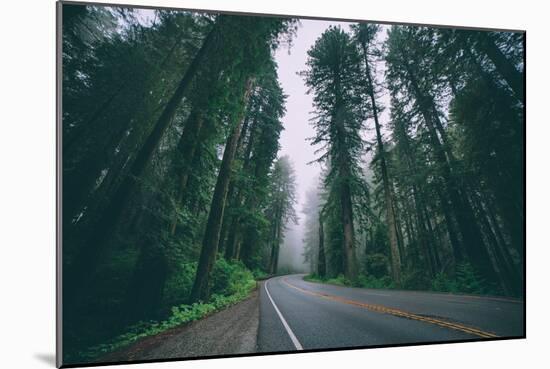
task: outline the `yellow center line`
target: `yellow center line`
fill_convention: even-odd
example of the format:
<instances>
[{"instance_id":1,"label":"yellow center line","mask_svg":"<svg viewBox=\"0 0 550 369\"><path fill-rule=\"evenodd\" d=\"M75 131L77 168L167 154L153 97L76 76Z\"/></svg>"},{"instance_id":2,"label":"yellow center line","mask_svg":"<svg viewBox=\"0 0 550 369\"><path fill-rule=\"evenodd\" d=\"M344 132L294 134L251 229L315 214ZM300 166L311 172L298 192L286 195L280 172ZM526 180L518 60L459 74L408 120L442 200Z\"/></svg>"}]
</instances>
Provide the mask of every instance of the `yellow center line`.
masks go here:
<instances>
[{"instance_id":1,"label":"yellow center line","mask_svg":"<svg viewBox=\"0 0 550 369\"><path fill-rule=\"evenodd\" d=\"M400 310L379 305L369 304L356 301L350 300L336 296L323 293L310 291L291 284L284 277L282 280L286 285L303 293L334 301L340 302L346 304L365 308L371 311L388 314L392 315L420 321L452 329L485 338L496 338L500 336L475 328L456 323L446 321L438 319L426 317L419 315L410 313Z\"/></svg>"}]
</instances>

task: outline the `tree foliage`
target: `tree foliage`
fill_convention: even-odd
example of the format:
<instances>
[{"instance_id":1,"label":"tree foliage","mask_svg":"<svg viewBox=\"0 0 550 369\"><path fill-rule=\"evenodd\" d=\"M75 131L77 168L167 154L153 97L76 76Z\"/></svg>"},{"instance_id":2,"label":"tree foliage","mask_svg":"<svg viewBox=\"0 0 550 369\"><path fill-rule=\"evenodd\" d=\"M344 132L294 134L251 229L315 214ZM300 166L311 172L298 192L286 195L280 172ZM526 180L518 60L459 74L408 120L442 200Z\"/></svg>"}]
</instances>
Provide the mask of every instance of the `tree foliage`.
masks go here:
<instances>
[{"instance_id":1,"label":"tree foliage","mask_svg":"<svg viewBox=\"0 0 550 369\"><path fill-rule=\"evenodd\" d=\"M297 185L292 159L279 153L286 99L278 74L275 52L284 42L290 44L297 30L297 22L291 18L240 16L168 10L145 12L133 9L63 3L62 62L63 245L64 363L79 363L100 352L201 317L245 297L254 285L253 277L279 273L278 257L288 224L296 221ZM304 257L318 279L340 284L382 288L432 289L459 292L521 295L523 267L524 53L522 36L516 33L457 30L429 27L354 24L348 29L330 25L309 49L305 70L299 73L313 98L312 125L316 132L309 142L317 149L315 162L323 168L316 188L308 192L302 212L305 216Z\"/></svg>"},{"instance_id":2,"label":"tree foliage","mask_svg":"<svg viewBox=\"0 0 550 369\"><path fill-rule=\"evenodd\" d=\"M269 263L260 257L267 252L273 220L269 218L268 207L276 189L270 186L277 154L286 98L278 82L274 51L282 43L290 41L297 28L293 19L232 16L163 10L154 11L149 18L136 9L65 4L63 8L63 278L65 362L79 362L86 348L104 342L143 321L169 319L171 307L201 300L204 306L229 303L248 294L251 274L243 262L250 268L269 270ZM231 237L239 239L239 251L228 253L217 247ZM238 224L230 234L221 234L224 222Z\"/></svg>"},{"instance_id":3,"label":"tree foliage","mask_svg":"<svg viewBox=\"0 0 550 369\"><path fill-rule=\"evenodd\" d=\"M343 267L342 252L344 244L337 183L345 182L338 159L342 146L358 180L365 173L371 191L358 191L354 203L362 203L362 213L353 213L353 224L357 226L354 239L355 249L360 258L358 285L427 289L431 288L478 293L498 293L517 296L522 294L523 228L523 53L522 35L517 33L440 29L432 27L398 26L387 27L385 35L380 26L369 24L351 25L349 33L337 28L328 29L310 50L307 71L302 73L311 92L315 94L315 114L312 120L318 132L313 142L322 154L318 160L326 164L326 174L321 184L323 203L317 211L308 211L306 258L317 260L315 272L319 274L320 248L324 246L327 263L327 278L336 278L341 272L346 280L351 281ZM337 103L353 106L344 116L349 139L337 140ZM384 95L389 96L389 116L384 119L381 101ZM392 277L393 283L377 283L388 276ZM331 182L335 172L339 182ZM345 86L344 92L338 92L341 85ZM343 70L345 77L338 77Z\"/></svg>"}]
</instances>

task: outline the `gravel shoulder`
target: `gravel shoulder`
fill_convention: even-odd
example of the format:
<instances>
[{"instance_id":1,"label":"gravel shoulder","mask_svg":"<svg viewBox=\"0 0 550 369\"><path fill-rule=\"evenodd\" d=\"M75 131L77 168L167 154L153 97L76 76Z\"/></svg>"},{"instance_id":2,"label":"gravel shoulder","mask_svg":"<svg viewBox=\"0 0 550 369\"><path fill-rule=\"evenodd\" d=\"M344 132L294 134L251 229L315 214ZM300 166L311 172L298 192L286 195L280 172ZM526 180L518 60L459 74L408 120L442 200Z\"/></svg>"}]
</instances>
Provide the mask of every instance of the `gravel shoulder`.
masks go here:
<instances>
[{"instance_id":1,"label":"gravel shoulder","mask_svg":"<svg viewBox=\"0 0 550 369\"><path fill-rule=\"evenodd\" d=\"M165 332L155 336L146 338L129 347L102 358L102 362L154 360L161 359L198 357L205 356L218 356L253 353L257 351L257 338L259 323L259 292L255 289L249 298L230 307L204 318Z\"/></svg>"}]
</instances>

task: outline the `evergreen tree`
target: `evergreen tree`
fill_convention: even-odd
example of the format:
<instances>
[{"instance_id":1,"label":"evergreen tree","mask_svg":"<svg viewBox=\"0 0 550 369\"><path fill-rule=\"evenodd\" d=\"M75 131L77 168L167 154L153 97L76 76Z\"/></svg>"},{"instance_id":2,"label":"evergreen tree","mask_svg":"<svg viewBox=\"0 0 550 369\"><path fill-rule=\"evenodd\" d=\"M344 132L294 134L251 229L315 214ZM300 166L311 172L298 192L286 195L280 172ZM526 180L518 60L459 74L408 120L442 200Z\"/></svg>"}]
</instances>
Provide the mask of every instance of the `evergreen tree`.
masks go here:
<instances>
[{"instance_id":1,"label":"evergreen tree","mask_svg":"<svg viewBox=\"0 0 550 369\"><path fill-rule=\"evenodd\" d=\"M307 69L303 74L306 84L314 94L315 115L312 120L316 129L316 135L312 141L313 145L321 144L322 155L318 158L318 162L330 162L329 169L323 185L334 193L339 206L343 237L344 275L352 281L356 281L358 274L358 268L355 253L356 236L354 222L354 199L363 194L364 186L360 164L361 156L364 147L360 132L364 118L361 99L356 82L361 77L360 60L357 50L348 34L338 27L329 27L308 52Z\"/></svg>"}]
</instances>

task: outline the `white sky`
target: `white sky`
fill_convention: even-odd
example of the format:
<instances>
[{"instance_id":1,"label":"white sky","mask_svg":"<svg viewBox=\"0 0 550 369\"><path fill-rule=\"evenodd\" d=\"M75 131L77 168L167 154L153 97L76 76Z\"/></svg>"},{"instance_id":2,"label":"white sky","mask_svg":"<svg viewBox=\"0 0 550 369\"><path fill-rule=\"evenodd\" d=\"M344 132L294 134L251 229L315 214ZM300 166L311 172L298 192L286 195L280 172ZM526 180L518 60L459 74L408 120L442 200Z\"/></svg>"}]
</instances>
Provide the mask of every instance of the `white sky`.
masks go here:
<instances>
[{"instance_id":1,"label":"white sky","mask_svg":"<svg viewBox=\"0 0 550 369\"><path fill-rule=\"evenodd\" d=\"M303 78L296 73L306 69L307 52L324 31L330 26L340 25L345 31L349 31L350 22L337 22L318 20L301 20L297 33L289 53L288 47L283 45L276 51L275 58L278 65L278 74L280 82L287 97L286 114L283 118L284 129L281 135L279 156L288 155L293 163L296 174L298 203L296 207L297 214L300 216L306 192L317 185L320 169L320 165L316 163L307 165L317 157L314 153L315 149L306 138L314 137L315 131L309 121L313 107L313 95L307 95L307 90ZM139 21L146 25L150 25L156 17L153 9L139 9L136 13ZM385 29L379 35L380 40L385 39ZM385 122L385 114L381 114L381 122ZM387 101L385 97L380 101L387 106ZM366 137L370 136L367 132Z\"/></svg>"},{"instance_id":2,"label":"white sky","mask_svg":"<svg viewBox=\"0 0 550 369\"><path fill-rule=\"evenodd\" d=\"M315 131L309 121L313 107L313 95L307 95L307 88L302 77L298 76L297 73L306 69L307 52L324 31L331 25L340 25L344 30L348 30L350 23L342 22L332 22L316 20L302 20L289 54L286 46L277 50L275 57L278 67L279 80L287 97L286 108L287 112L283 119L284 130L281 135L279 156L288 155L293 163L296 174L298 198L297 213L301 211L307 190L315 186L320 172L320 166L318 163L306 165L316 158L315 149L306 138L314 137Z\"/></svg>"},{"instance_id":3,"label":"white sky","mask_svg":"<svg viewBox=\"0 0 550 369\"><path fill-rule=\"evenodd\" d=\"M286 107L287 111L283 119L284 130L281 135L279 156L288 155L294 165L297 187L297 200L296 211L299 218L299 225L288 224L283 245L280 250L280 267L290 267L295 271L302 271L307 269L303 262L303 258L304 216L301 212L304 206L307 191L317 186L321 169L318 163L307 165L321 154L315 155L315 149L307 139L314 136L315 130L310 123L311 113L313 109L313 95L307 95L307 88L302 77L296 73L306 69L307 52L324 31L331 25L340 25L344 31L349 31L349 26L353 23L315 20L301 20L301 24L289 53L287 47L281 47L276 53L275 58L278 65L278 72L279 80L287 97ZM389 106L389 95L385 94L380 97L378 102L385 106ZM378 81L382 81L384 65L381 61L377 69ZM386 38L386 27L382 27L378 37L380 43ZM382 126L387 120L389 115L387 110L380 114L380 119ZM372 140L374 133L373 129L363 134L365 139ZM367 122L367 126L374 127L372 119ZM371 155L365 155L367 160ZM368 165L365 161L364 166Z\"/></svg>"},{"instance_id":4,"label":"white sky","mask_svg":"<svg viewBox=\"0 0 550 369\"><path fill-rule=\"evenodd\" d=\"M297 212L302 209L305 198L305 193L316 185L320 171L320 166L318 163L306 165L317 157L314 153L315 147L311 146L307 138L314 136L315 132L309 121L313 107L313 95L307 95L307 88L302 77L298 76L297 73L306 69L307 52L324 31L331 25L340 25L345 31L349 31L349 26L353 23L343 22L335 22L316 20L302 20L289 54L287 47L281 47L276 53L275 58L279 67L278 72L279 79L285 94L288 95L286 106L287 112L283 119L284 130L281 136L281 149L278 156L288 155L293 163L296 173L298 196ZM389 106L389 97L385 94L377 101L385 106ZM386 109L380 116L381 125L387 121L388 112ZM378 81L382 80L383 69L384 65L380 63L378 67ZM379 34L379 41L383 41L386 36L386 27L383 28ZM367 139L372 139L372 130L363 136ZM373 129L374 123L370 119L366 124Z\"/></svg>"},{"instance_id":5,"label":"white sky","mask_svg":"<svg viewBox=\"0 0 550 369\"><path fill-rule=\"evenodd\" d=\"M281 149L277 155L281 156L288 155L294 166L297 186L297 204L295 210L299 218L299 225L288 224L284 243L281 248L280 263L291 267L295 270L303 270L303 260L302 255L303 249L304 221L302 212L307 191L317 186L321 168L319 163L308 164L321 154L315 155L315 149L307 139L314 136L315 130L310 123L311 114L313 110L313 96L307 94L307 88L303 79L297 73L306 69L307 52L326 29L330 26L339 25L344 31L349 31L350 22L337 22L317 20L301 20L296 36L290 49L283 45L276 51L275 58L278 65L278 78L287 97L286 106L286 113L282 120L284 128L280 140ZM139 10L138 20L149 25L155 17L153 10ZM387 96L383 96L380 101L385 107L389 105ZM382 125L387 119L387 111L381 114L380 118ZM379 35L379 41L385 39L386 32L384 28ZM382 80L383 64L378 71L378 80ZM372 137L372 131L364 133L364 137L368 139ZM367 122L368 126L373 126L374 122Z\"/></svg>"},{"instance_id":6,"label":"white sky","mask_svg":"<svg viewBox=\"0 0 550 369\"><path fill-rule=\"evenodd\" d=\"M321 168L319 163L307 164L319 156L314 153L316 149L307 139L314 136L315 130L310 123L311 113L313 109L313 96L307 94L307 88L303 79L297 73L306 69L307 52L324 31L331 25L340 25L344 30L348 30L350 23L322 21L318 20L302 20L289 54L288 47L282 47L276 51L275 59L278 65L278 77L285 94L288 95L286 103L286 113L283 119L284 130L281 135L279 156L288 155L293 163L295 171L297 188L297 204L295 209L300 221L296 226L291 221L285 233L284 242L280 249L279 260L279 268L288 268L297 272L308 271L303 259L304 216L301 212L304 206L307 191L317 185Z\"/></svg>"}]
</instances>

